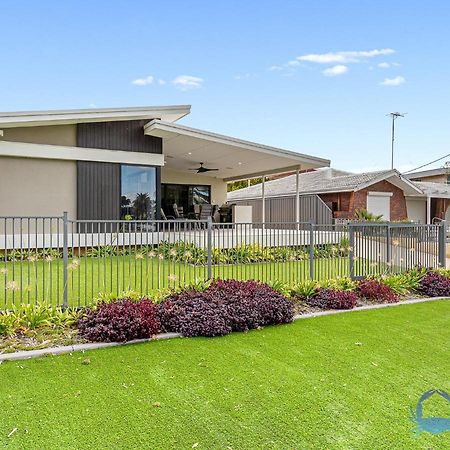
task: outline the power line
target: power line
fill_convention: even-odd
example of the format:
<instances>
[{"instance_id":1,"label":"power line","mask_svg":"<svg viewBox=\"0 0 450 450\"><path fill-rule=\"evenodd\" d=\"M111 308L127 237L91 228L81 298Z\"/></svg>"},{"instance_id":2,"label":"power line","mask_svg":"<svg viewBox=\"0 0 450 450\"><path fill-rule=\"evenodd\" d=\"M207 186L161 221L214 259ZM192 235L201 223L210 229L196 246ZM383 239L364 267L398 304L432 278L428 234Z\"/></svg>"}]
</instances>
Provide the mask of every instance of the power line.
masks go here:
<instances>
[{"instance_id":1,"label":"power line","mask_svg":"<svg viewBox=\"0 0 450 450\"><path fill-rule=\"evenodd\" d=\"M403 173L408 173L413 172L417 170L435 163L450 156L450 152L449 154L445 155L444 156L432 161L405 172Z\"/></svg>"}]
</instances>

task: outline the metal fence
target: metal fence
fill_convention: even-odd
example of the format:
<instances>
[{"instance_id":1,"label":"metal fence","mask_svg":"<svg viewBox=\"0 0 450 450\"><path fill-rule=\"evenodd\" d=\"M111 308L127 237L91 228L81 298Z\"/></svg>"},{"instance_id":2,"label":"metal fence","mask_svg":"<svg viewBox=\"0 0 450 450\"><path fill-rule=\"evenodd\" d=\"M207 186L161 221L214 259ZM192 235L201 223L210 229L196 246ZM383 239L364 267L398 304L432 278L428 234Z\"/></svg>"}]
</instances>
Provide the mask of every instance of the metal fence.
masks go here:
<instances>
[{"instance_id":1,"label":"metal fence","mask_svg":"<svg viewBox=\"0 0 450 450\"><path fill-rule=\"evenodd\" d=\"M20 303L43 302L66 306L83 306L102 296L116 296L132 290L143 296L152 296L158 289L178 287L194 283L200 279L219 278L226 279L295 282L307 279L325 279L346 276L357 278L390 272L400 272L416 266L435 267L445 266L445 225L354 223L343 225L286 222L219 224L209 221L102 221L70 220L65 213L62 217L0 217L0 308L7 308Z\"/></svg>"}]
</instances>

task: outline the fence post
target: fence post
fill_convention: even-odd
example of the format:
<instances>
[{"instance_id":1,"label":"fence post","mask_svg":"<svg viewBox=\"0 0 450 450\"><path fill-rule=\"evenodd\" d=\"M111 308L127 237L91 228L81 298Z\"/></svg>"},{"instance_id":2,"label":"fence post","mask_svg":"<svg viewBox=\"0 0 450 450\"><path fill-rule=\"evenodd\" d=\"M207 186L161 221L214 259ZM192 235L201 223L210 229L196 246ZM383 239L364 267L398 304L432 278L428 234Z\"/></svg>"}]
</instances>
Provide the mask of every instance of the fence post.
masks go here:
<instances>
[{"instance_id":1,"label":"fence post","mask_svg":"<svg viewBox=\"0 0 450 450\"><path fill-rule=\"evenodd\" d=\"M311 281L312 280L314 279L314 223L310 222L309 244L309 255L310 265L309 269Z\"/></svg>"},{"instance_id":2,"label":"fence post","mask_svg":"<svg viewBox=\"0 0 450 450\"><path fill-rule=\"evenodd\" d=\"M442 221L439 226L438 233L438 250L439 256L438 260L440 268L446 268L446 222Z\"/></svg>"},{"instance_id":3,"label":"fence post","mask_svg":"<svg viewBox=\"0 0 450 450\"><path fill-rule=\"evenodd\" d=\"M209 216L207 219L207 278L210 279L212 278L212 224L212 217Z\"/></svg>"},{"instance_id":4,"label":"fence post","mask_svg":"<svg viewBox=\"0 0 450 450\"><path fill-rule=\"evenodd\" d=\"M348 225L349 239L349 271L351 280L355 279L354 270L354 248L355 244L354 227L353 225L349 223Z\"/></svg>"},{"instance_id":5,"label":"fence post","mask_svg":"<svg viewBox=\"0 0 450 450\"><path fill-rule=\"evenodd\" d=\"M389 223L387 223L386 226L387 227L386 232L386 252L387 266L389 270L390 273L391 271L391 266L392 262L391 261L392 257L391 238L391 228Z\"/></svg>"},{"instance_id":6,"label":"fence post","mask_svg":"<svg viewBox=\"0 0 450 450\"><path fill-rule=\"evenodd\" d=\"M68 213L65 211L62 218L63 220L63 307L67 309L68 303Z\"/></svg>"}]
</instances>

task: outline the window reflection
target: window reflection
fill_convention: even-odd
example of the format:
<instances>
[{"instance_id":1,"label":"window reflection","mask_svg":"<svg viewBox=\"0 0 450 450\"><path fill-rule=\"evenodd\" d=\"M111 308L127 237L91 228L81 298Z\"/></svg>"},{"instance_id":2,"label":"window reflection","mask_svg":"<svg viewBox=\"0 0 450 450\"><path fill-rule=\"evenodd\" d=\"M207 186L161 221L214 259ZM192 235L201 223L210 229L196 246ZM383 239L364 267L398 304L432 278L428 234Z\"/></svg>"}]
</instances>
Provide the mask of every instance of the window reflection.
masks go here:
<instances>
[{"instance_id":1,"label":"window reflection","mask_svg":"<svg viewBox=\"0 0 450 450\"><path fill-rule=\"evenodd\" d=\"M121 168L121 219L149 220L154 219L156 215L156 170L154 167L142 166L129 166L123 165Z\"/></svg>"}]
</instances>

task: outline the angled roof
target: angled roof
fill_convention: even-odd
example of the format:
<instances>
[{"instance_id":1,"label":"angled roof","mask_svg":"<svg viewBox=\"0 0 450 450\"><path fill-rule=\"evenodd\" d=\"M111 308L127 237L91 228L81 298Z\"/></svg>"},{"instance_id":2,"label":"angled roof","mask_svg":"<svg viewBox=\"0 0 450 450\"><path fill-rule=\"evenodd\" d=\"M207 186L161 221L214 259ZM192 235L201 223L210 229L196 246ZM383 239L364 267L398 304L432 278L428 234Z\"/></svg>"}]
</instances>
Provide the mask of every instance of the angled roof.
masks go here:
<instances>
[{"instance_id":1,"label":"angled roof","mask_svg":"<svg viewBox=\"0 0 450 450\"><path fill-rule=\"evenodd\" d=\"M428 177L442 175L449 175L450 173L450 168L445 167L441 167L439 168L433 169L408 173L404 174L404 176L411 180Z\"/></svg>"},{"instance_id":2,"label":"angled roof","mask_svg":"<svg viewBox=\"0 0 450 450\"><path fill-rule=\"evenodd\" d=\"M219 178L229 181L258 177L262 174L266 175L290 172L299 168L303 170L327 166L331 164L329 160L313 156L219 134L199 129L184 126L155 119L144 126L144 134L162 138L166 163L166 167L182 171L191 170L199 166L200 162L204 163L205 167L214 168L214 172L208 172L206 176Z\"/></svg>"},{"instance_id":3,"label":"angled roof","mask_svg":"<svg viewBox=\"0 0 450 450\"><path fill-rule=\"evenodd\" d=\"M386 180L404 190L408 194L421 196L422 192L416 184L406 179L397 170L390 170L362 173L356 174L330 168L323 168L315 171L303 173L299 175L299 189L301 194L314 194L357 191L368 187L380 181ZM265 185L265 197L291 196L296 194L296 174L266 182ZM261 184L259 184L228 193L228 201L261 197L262 193Z\"/></svg>"},{"instance_id":4,"label":"angled roof","mask_svg":"<svg viewBox=\"0 0 450 450\"><path fill-rule=\"evenodd\" d=\"M171 106L122 107L112 108L96 108L82 109L60 110L26 111L12 112L0 112L0 128L10 128L32 126L59 125L92 122L114 121L127 120L143 120L162 119L168 122L173 122L190 113L191 105L173 105Z\"/></svg>"},{"instance_id":5,"label":"angled roof","mask_svg":"<svg viewBox=\"0 0 450 450\"><path fill-rule=\"evenodd\" d=\"M445 198L450 198L450 185L442 183L428 182L414 182L414 184L420 188L425 195L430 197Z\"/></svg>"}]
</instances>

